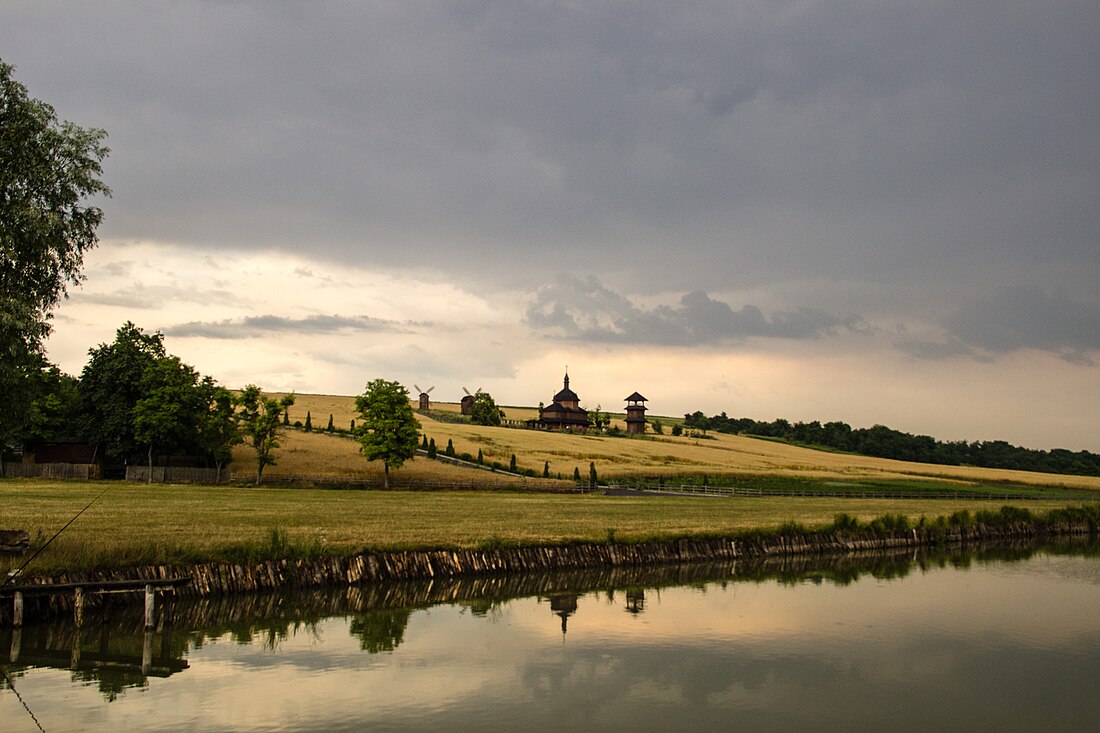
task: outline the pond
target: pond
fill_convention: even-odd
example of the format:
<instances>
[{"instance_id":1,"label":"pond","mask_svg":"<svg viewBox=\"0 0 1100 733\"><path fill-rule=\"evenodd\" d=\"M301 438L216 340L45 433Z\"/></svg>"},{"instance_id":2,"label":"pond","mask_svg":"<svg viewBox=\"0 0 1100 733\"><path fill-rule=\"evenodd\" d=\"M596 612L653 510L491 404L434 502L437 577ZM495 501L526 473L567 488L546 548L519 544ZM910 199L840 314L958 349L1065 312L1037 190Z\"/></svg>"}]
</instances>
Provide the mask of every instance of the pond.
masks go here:
<instances>
[{"instance_id":1,"label":"pond","mask_svg":"<svg viewBox=\"0 0 1100 733\"><path fill-rule=\"evenodd\" d=\"M495 578L176 602L171 624L143 633L141 608L112 609L105 620L88 621L79 633L67 619L0 632L0 729L5 731L136 730L328 731L389 730L750 730L974 730L1094 729L1100 710L1094 683L1100 676L1100 555L1094 545L1032 548L987 547L975 554L878 554L822 560L793 559Z\"/></svg>"}]
</instances>

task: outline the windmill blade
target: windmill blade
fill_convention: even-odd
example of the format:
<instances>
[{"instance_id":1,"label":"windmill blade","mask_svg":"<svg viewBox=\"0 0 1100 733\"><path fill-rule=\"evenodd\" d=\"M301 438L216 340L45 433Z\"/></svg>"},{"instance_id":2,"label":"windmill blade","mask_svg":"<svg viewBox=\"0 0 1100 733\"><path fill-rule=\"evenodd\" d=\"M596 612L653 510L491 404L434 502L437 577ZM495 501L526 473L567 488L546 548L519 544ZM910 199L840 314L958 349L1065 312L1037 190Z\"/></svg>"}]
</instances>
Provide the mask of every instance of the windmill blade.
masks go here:
<instances>
[{"instance_id":1,"label":"windmill blade","mask_svg":"<svg viewBox=\"0 0 1100 733\"><path fill-rule=\"evenodd\" d=\"M422 393L424 392L418 385L414 383L414 387L417 391L418 393Z\"/></svg>"},{"instance_id":2,"label":"windmill blade","mask_svg":"<svg viewBox=\"0 0 1100 733\"><path fill-rule=\"evenodd\" d=\"M472 395L469 390L465 387L462 388L466 395L471 396L473 396Z\"/></svg>"},{"instance_id":3,"label":"windmill blade","mask_svg":"<svg viewBox=\"0 0 1100 733\"><path fill-rule=\"evenodd\" d=\"M434 384L433 386L428 388L425 392L425 394L430 394L435 388Z\"/></svg>"},{"instance_id":4,"label":"windmill blade","mask_svg":"<svg viewBox=\"0 0 1100 733\"><path fill-rule=\"evenodd\" d=\"M483 391L481 387L480 387L476 390L475 394L481 394Z\"/></svg>"}]
</instances>

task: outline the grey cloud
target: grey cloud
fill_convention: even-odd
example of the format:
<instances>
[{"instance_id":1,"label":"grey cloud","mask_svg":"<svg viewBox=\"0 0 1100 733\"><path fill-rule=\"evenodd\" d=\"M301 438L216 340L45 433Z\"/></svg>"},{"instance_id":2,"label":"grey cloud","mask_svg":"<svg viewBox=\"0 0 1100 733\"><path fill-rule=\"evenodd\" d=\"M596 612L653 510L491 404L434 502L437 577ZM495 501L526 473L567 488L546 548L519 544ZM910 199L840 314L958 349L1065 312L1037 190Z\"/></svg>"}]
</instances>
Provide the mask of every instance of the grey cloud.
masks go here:
<instances>
[{"instance_id":1,"label":"grey cloud","mask_svg":"<svg viewBox=\"0 0 1100 733\"><path fill-rule=\"evenodd\" d=\"M504 273L520 265L547 268L564 256L584 256L595 269L614 267L666 277L677 290L760 284L812 275L847 276L854 270L884 282L965 280L970 266L987 267L991 256L1024 263L1058 258L1100 273L1095 246L1100 225L1100 102L1098 98L1100 11L1094 2L1060 1L1040 12L1023 0L930 0L877 4L843 1L825 4L691 2L670 13L666 3L557 5L478 3L373 5L329 2L322 13L276 3L24 3L0 10L0 44L22 80L71 120L108 129L114 152L105 167L116 196L106 204L105 232L122 237L183 241L220 252L227 244L309 252L341 261L406 264L411 246L462 251L446 265L458 278L479 279L488 267Z\"/></svg>"},{"instance_id":2,"label":"grey cloud","mask_svg":"<svg viewBox=\"0 0 1100 733\"><path fill-rule=\"evenodd\" d=\"M105 293L81 292L76 293L71 297L75 301L133 309L152 310L160 307L167 302L195 303L200 304L242 305L244 301L236 294L229 290L219 289L196 290L169 285L159 285L149 286L136 281L130 287Z\"/></svg>"},{"instance_id":3,"label":"grey cloud","mask_svg":"<svg viewBox=\"0 0 1100 733\"><path fill-rule=\"evenodd\" d=\"M945 325L953 336L961 342L994 353L1005 353L1022 349L1036 349L1057 354L1068 361L1084 364L1093 363L1087 352L1100 351L1100 303L1088 303L1027 287L1005 288L989 298L973 302L953 313L945 319Z\"/></svg>"},{"instance_id":4,"label":"grey cloud","mask_svg":"<svg viewBox=\"0 0 1100 733\"><path fill-rule=\"evenodd\" d=\"M561 275L554 284L543 287L528 307L525 318L528 325L547 334L568 339L673 345L703 345L742 340L751 337L790 339L816 339L843 331L858 331L866 326L858 315L842 319L820 310L808 308L774 312L769 319L756 305L747 304L736 310L727 303L713 299L702 290L683 294L677 307L662 305L649 309L637 306L627 298L606 288L595 277L581 278Z\"/></svg>"},{"instance_id":5,"label":"grey cloud","mask_svg":"<svg viewBox=\"0 0 1100 733\"><path fill-rule=\"evenodd\" d=\"M271 315L264 315L212 322L192 322L171 326L162 330L165 335L184 337L197 337L221 339L232 339L258 337L274 333L286 333L317 334L352 331L367 332L407 332L409 328L417 324L408 323L404 324L365 316L349 317L333 315L318 315L295 319Z\"/></svg>"}]
</instances>

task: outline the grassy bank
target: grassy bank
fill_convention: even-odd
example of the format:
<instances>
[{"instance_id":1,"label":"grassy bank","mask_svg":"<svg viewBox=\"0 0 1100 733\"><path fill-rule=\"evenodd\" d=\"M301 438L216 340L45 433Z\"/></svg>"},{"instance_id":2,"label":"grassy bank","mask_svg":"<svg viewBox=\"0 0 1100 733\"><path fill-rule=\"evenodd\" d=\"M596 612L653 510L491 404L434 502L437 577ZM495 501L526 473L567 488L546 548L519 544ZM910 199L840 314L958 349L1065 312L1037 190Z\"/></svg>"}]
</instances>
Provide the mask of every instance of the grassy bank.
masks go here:
<instances>
[{"instance_id":1,"label":"grassy bank","mask_svg":"<svg viewBox=\"0 0 1100 733\"><path fill-rule=\"evenodd\" d=\"M521 493L336 491L315 489L217 487L7 480L0 482L0 525L7 529L26 529L38 547L106 488L106 492L27 569L40 572L142 564L253 560L375 550L544 545L578 542L634 541L692 536L725 535L795 526L824 527L842 513L858 523L889 515L916 524L921 518L1000 509L1001 505L979 500L850 499L787 497L716 498L664 497L618 497ZM1037 512L1053 509L1054 502L1019 500L1011 505ZM19 565L21 558L0 558L0 571Z\"/></svg>"}]
</instances>

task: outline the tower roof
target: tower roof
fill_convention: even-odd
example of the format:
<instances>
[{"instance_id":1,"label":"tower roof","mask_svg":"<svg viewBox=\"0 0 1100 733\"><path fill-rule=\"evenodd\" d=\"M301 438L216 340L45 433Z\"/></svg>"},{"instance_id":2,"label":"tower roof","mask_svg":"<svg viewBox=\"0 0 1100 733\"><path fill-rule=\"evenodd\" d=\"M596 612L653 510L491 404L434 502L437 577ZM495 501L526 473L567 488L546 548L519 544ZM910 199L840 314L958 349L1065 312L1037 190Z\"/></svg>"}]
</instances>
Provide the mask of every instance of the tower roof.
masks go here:
<instances>
[{"instance_id":1,"label":"tower roof","mask_svg":"<svg viewBox=\"0 0 1100 733\"><path fill-rule=\"evenodd\" d=\"M636 391L628 397L623 401L632 402L644 402L648 399L641 395Z\"/></svg>"},{"instance_id":2,"label":"tower roof","mask_svg":"<svg viewBox=\"0 0 1100 733\"><path fill-rule=\"evenodd\" d=\"M553 402L562 402L571 401L575 402L579 401L579 396L569 388L569 377L566 371L563 382L563 389L553 396Z\"/></svg>"}]
</instances>

